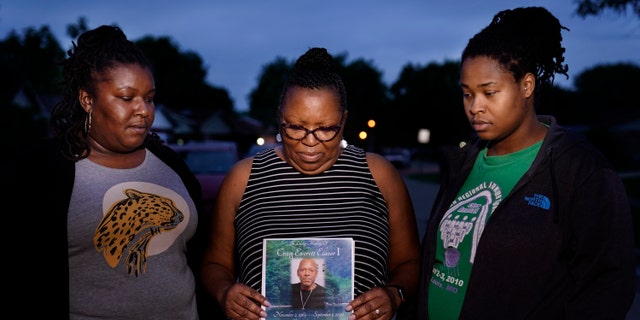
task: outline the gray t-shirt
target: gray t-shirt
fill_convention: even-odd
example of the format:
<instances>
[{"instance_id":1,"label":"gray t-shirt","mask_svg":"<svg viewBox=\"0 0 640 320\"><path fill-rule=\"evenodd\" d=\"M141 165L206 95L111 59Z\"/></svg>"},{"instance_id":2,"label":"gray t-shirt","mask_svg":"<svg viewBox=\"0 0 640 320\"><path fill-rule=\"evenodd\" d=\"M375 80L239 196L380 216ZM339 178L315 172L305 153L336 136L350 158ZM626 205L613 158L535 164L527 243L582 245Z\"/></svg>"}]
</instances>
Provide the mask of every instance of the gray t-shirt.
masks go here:
<instances>
[{"instance_id":1,"label":"gray t-shirt","mask_svg":"<svg viewBox=\"0 0 640 320\"><path fill-rule=\"evenodd\" d=\"M186 261L186 243L195 233L198 219L195 206L179 176L147 149L146 158L140 166L130 169L117 169L105 167L86 159L77 162L75 181L68 214L68 230L70 274L70 319L198 319L195 295L195 278ZM45 260L43 270L47 270Z\"/></svg>"}]
</instances>

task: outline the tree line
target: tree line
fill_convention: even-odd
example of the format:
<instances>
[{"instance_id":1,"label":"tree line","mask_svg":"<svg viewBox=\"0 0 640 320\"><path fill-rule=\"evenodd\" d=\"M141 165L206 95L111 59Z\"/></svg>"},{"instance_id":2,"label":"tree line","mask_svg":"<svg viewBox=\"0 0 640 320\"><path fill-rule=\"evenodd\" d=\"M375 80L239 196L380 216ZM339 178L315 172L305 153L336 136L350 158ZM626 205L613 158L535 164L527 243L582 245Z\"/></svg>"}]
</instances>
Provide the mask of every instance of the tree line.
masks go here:
<instances>
[{"instance_id":1,"label":"tree line","mask_svg":"<svg viewBox=\"0 0 640 320\"><path fill-rule=\"evenodd\" d=\"M382 80L382 72L375 67L373 62L362 58L349 60L345 51L335 56L347 88L349 114L344 136L351 143L376 151L387 146L414 148L425 147L417 141L418 129L429 129L431 133L429 148L455 145L472 133L464 115L459 84L459 61L446 61L442 63L406 64L397 79L388 87ZM257 132L246 132L241 126L239 118L244 115L234 110L234 103L225 88L213 86L206 82L206 69L200 56L194 51L182 51L171 38L164 36L147 36L134 40L151 60L156 78L157 93L155 102L200 124L211 115L218 115L239 135L274 134L277 128L276 109L283 83L295 62L277 56L260 71L257 83L249 96L249 109L245 114L262 124ZM48 116L39 106L53 106L61 91L62 76L59 62L65 58L66 54L47 26L26 28L21 35L14 30L0 41L0 116L3 120L5 143L18 144L48 135ZM640 66L629 61L605 65L597 65L582 72L573 79L574 90L555 86L544 89L546 99L539 104L538 113L555 115L562 124L585 128L596 145L607 148L609 131L615 126L640 117L640 104L634 96L636 87L640 80ZM608 7L595 7L597 3L617 3L621 1L580 1L584 7L582 15L597 14ZM67 34L74 39L87 28L86 18L80 17L76 23L67 26ZM638 0L627 1L640 18ZM358 135L362 130L369 133L367 140L360 140ZM375 128L369 128L366 122L371 119L376 121ZM20 98L29 102L25 105L17 102ZM620 11L619 7L608 8Z\"/></svg>"}]
</instances>

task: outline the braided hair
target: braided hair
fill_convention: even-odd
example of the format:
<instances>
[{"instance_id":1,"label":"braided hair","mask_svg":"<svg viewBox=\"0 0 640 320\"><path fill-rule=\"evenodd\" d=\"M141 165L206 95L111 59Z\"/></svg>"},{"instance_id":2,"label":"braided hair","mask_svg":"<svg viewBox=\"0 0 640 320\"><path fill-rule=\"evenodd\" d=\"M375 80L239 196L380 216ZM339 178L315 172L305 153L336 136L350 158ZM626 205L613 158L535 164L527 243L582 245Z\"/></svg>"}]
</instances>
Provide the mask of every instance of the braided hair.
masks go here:
<instances>
[{"instance_id":1,"label":"braided hair","mask_svg":"<svg viewBox=\"0 0 640 320\"><path fill-rule=\"evenodd\" d=\"M565 48L561 46L562 37L561 33L562 29L569 31L569 29L561 25L558 19L543 7L522 7L498 12L493 18L491 23L470 39L462 54L461 62L471 57L485 56L496 61L514 76L515 80L519 82L526 73L533 73L536 77L536 84L543 87L553 85L555 73L563 74L568 78L568 66L564 62L564 56Z\"/></svg>"},{"instance_id":2,"label":"braided hair","mask_svg":"<svg viewBox=\"0 0 640 320\"><path fill-rule=\"evenodd\" d=\"M286 82L280 97L279 108L280 112L288 91L291 87L300 87L310 89L316 89L329 88L334 90L339 94L341 111L347 110L346 88L337 70L337 66L333 58L325 48L319 48L315 47L310 49L297 59L293 69Z\"/></svg>"},{"instance_id":3,"label":"braided hair","mask_svg":"<svg viewBox=\"0 0 640 320\"><path fill-rule=\"evenodd\" d=\"M90 149L87 139L88 133L84 131L87 114L79 102L79 90L83 89L93 95L96 94L97 84L102 75L114 67L124 64L137 64L152 70L150 63L143 53L133 42L129 41L123 31L115 26L104 25L95 29L87 31L79 36L77 43L73 43L73 48L67 51L69 57L62 62L63 82L63 88L62 99L52 108L50 124L55 137L61 139L65 146L62 151L65 157L75 161L85 158L89 155Z\"/></svg>"}]
</instances>

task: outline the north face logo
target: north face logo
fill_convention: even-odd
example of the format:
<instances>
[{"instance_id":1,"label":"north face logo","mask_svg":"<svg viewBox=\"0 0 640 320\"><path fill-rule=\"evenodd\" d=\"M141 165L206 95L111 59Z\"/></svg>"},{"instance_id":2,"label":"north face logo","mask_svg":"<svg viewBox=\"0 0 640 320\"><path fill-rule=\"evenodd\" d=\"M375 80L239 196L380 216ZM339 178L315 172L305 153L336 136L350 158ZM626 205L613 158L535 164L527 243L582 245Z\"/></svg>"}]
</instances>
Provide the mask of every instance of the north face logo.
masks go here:
<instances>
[{"instance_id":1,"label":"north face logo","mask_svg":"<svg viewBox=\"0 0 640 320\"><path fill-rule=\"evenodd\" d=\"M524 200L528 202L529 205L541 208L547 210L551 209L550 208L550 202L549 198L544 195L539 194L535 193L532 197L524 196Z\"/></svg>"}]
</instances>

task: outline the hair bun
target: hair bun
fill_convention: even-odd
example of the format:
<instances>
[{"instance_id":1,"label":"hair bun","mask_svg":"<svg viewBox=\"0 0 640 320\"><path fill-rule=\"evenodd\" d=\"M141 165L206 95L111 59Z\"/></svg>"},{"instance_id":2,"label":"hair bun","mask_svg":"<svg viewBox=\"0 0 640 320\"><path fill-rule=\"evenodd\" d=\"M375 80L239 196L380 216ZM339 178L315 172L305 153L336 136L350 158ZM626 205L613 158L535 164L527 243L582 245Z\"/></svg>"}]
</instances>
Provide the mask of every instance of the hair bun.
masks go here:
<instances>
[{"instance_id":1,"label":"hair bun","mask_svg":"<svg viewBox=\"0 0 640 320\"><path fill-rule=\"evenodd\" d=\"M310 49L297 60L295 64L295 69L304 69L335 72L336 67L332 56L328 52L325 48L320 48L316 47Z\"/></svg>"}]
</instances>

